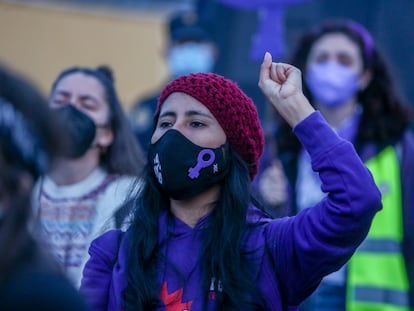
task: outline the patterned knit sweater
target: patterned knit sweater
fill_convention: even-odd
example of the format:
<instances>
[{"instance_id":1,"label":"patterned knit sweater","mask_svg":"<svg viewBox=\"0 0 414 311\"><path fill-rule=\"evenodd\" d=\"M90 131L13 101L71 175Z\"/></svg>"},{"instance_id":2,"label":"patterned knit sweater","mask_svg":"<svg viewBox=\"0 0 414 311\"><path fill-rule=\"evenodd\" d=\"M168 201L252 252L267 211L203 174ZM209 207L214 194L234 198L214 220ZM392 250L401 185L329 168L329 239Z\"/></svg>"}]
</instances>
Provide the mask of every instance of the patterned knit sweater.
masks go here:
<instances>
[{"instance_id":1,"label":"patterned knit sweater","mask_svg":"<svg viewBox=\"0 0 414 311\"><path fill-rule=\"evenodd\" d=\"M79 287L84 264L88 258L87 250L91 241L98 235L108 230L116 227L115 214L132 192L135 179L131 177L123 177L106 173L102 168L98 168L83 180L75 184L60 186L54 183L52 179L46 176L41 180L35 190L35 208L39 220L45 246L56 258L75 285Z\"/></svg>"}]
</instances>

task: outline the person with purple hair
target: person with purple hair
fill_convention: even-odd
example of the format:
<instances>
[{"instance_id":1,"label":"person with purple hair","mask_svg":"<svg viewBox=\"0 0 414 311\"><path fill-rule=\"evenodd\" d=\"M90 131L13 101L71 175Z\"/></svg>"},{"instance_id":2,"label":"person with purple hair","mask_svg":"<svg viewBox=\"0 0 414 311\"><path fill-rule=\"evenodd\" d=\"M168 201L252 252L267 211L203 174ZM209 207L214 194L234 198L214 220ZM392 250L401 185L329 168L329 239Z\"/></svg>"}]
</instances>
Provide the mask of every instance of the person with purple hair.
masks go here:
<instances>
[{"instance_id":1,"label":"person with purple hair","mask_svg":"<svg viewBox=\"0 0 414 311\"><path fill-rule=\"evenodd\" d=\"M338 271L325 277L316 291L304 304L302 309L308 311L414 310L414 192L412 188L414 181L414 138L408 127L411 121L411 112L398 95L389 71L370 34L364 27L354 21L341 19L331 19L320 24L304 34L290 62L304 73L304 91L311 103L326 119L339 136L353 143L360 157L371 171L378 186L382 193L383 211L376 216L366 239L347 264ZM290 194L290 210L293 215L312 207L322 199L329 197L319 180L318 176L311 164L311 160L307 151L303 149L291 131L289 125L282 120L276 139L280 158L284 165L292 190Z\"/></svg>"}]
</instances>

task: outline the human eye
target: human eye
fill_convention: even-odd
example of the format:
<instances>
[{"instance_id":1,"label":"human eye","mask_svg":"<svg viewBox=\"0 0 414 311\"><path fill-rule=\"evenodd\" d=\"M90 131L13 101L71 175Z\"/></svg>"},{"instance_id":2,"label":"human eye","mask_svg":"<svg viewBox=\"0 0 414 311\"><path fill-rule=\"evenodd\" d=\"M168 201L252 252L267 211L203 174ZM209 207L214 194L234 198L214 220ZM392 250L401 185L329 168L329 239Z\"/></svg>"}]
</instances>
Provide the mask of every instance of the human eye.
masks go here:
<instances>
[{"instance_id":1,"label":"human eye","mask_svg":"<svg viewBox=\"0 0 414 311\"><path fill-rule=\"evenodd\" d=\"M65 104L65 101L60 99L52 99L52 103L55 105L56 105L60 106Z\"/></svg>"},{"instance_id":2,"label":"human eye","mask_svg":"<svg viewBox=\"0 0 414 311\"><path fill-rule=\"evenodd\" d=\"M321 54L315 55L314 60L317 63L323 63L328 61L328 55L325 53L319 53Z\"/></svg>"},{"instance_id":3,"label":"human eye","mask_svg":"<svg viewBox=\"0 0 414 311\"><path fill-rule=\"evenodd\" d=\"M81 99L81 105L84 109L89 110L96 110L98 105L97 105L96 101L91 98L85 98Z\"/></svg>"},{"instance_id":4,"label":"human eye","mask_svg":"<svg viewBox=\"0 0 414 311\"><path fill-rule=\"evenodd\" d=\"M204 123L200 121L193 121L190 123L192 127L196 128L200 128L205 126L205 123Z\"/></svg>"},{"instance_id":5,"label":"human eye","mask_svg":"<svg viewBox=\"0 0 414 311\"><path fill-rule=\"evenodd\" d=\"M61 106L65 104L66 104L67 101L65 97L61 95L57 95L52 97L51 102L54 106Z\"/></svg>"},{"instance_id":6,"label":"human eye","mask_svg":"<svg viewBox=\"0 0 414 311\"><path fill-rule=\"evenodd\" d=\"M172 122L170 120L164 119L163 120L159 120L158 123L157 127L160 128L167 128L172 126Z\"/></svg>"},{"instance_id":7,"label":"human eye","mask_svg":"<svg viewBox=\"0 0 414 311\"><path fill-rule=\"evenodd\" d=\"M347 54L341 54L339 55L338 56L338 62L341 64L349 67L353 65L353 60L351 56Z\"/></svg>"}]
</instances>

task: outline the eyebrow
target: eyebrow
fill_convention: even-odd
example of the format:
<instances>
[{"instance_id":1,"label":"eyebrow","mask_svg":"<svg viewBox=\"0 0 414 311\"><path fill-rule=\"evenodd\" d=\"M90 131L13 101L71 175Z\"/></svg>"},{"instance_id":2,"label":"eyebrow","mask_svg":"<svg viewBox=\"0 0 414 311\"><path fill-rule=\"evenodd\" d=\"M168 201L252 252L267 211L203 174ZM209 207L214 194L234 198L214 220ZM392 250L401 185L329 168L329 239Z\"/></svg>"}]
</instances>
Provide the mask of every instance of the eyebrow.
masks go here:
<instances>
[{"instance_id":1,"label":"eyebrow","mask_svg":"<svg viewBox=\"0 0 414 311\"><path fill-rule=\"evenodd\" d=\"M196 110L188 110L190 111L186 111L185 114L187 116L197 116L197 115L206 117L212 119L214 118L210 115L210 114ZM163 117L171 116L174 117L176 116L176 113L172 111L166 111L160 115L160 118Z\"/></svg>"},{"instance_id":2,"label":"eyebrow","mask_svg":"<svg viewBox=\"0 0 414 311\"><path fill-rule=\"evenodd\" d=\"M63 90L55 90L54 95L60 95L69 96L70 94L70 92Z\"/></svg>"},{"instance_id":3,"label":"eyebrow","mask_svg":"<svg viewBox=\"0 0 414 311\"><path fill-rule=\"evenodd\" d=\"M346 56L344 57L351 57L353 56L350 52L346 51L342 51L336 54L339 56L342 57Z\"/></svg>"},{"instance_id":4,"label":"eyebrow","mask_svg":"<svg viewBox=\"0 0 414 311\"><path fill-rule=\"evenodd\" d=\"M95 103L99 104L100 102L97 98L92 95L88 94L84 94L86 95L80 95L80 99L82 100L86 100L90 99L94 101ZM62 95L68 97L66 96L70 96L71 93L70 92L65 90L61 90L57 89L55 92L55 95Z\"/></svg>"}]
</instances>

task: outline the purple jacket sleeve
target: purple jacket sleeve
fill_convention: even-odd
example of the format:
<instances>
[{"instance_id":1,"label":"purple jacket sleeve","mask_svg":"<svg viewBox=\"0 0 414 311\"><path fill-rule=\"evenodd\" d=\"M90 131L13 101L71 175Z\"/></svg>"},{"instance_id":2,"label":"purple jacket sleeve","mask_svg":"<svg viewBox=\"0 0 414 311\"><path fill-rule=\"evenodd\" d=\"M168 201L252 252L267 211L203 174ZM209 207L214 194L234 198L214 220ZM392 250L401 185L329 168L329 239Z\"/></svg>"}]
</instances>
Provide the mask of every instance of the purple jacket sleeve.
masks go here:
<instances>
[{"instance_id":1,"label":"purple jacket sleeve","mask_svg":"<svg viewBox=\"0 0 414 311\"><path fill-rule=\"evenodd\" d=\"M361 161L350 143L340 138L336 134L325 121L319 112L315 112L293 129L295 133L311 156L313 169L319 173L322 183L322 190L328 195L320 203L304 210L293 217L285 218L273 221L266 227L266 235L270 252L274 259L280 283L282 295L287 298L287 304L293 306L300 304L316 287L324 276L340 268L352 255L358 246L366 236L375 213L381 209L381 196L369 171Z\"/></svg>"},{"instance_id":2,"label":"purple jacket sleeve","mask_svg":"<svg viewBox=\"0 0 414 311\"><path fill-rule=\"evenodd\" d=\"M117 260L120 241L123 233L121 230L111 230L102 235L94 240L91 244L89 251L90 258L87 262L84 268L80 291L82 292L93 311L102 311L108 309L109 294L114 264Z\"/></svg>"},{"instance_id":3,"label":"purple jacket sleeve","mask_svg":"<svg viewBox=\"0 0 414 311\"><path fill-rule=\"evenodd\" d=\"M402 149L402 159L400 171L401 171L403 212L403 237L404 235L403 244L403 250L410 286L410 290L409 294L410 300L410 306L414 311L414 192L412 188L414 184L414 162L413 158L414 150L414 137L412 133L407 131L401 143Z\"/></svg>"}]
</instances>

